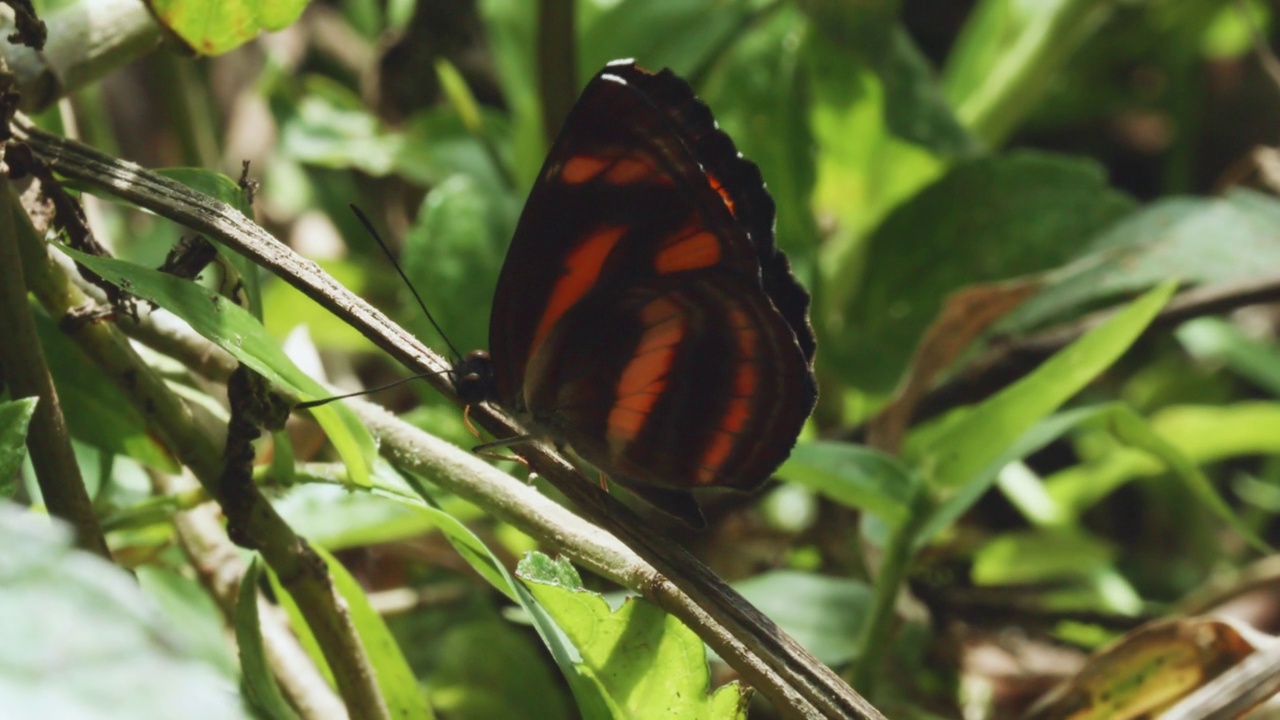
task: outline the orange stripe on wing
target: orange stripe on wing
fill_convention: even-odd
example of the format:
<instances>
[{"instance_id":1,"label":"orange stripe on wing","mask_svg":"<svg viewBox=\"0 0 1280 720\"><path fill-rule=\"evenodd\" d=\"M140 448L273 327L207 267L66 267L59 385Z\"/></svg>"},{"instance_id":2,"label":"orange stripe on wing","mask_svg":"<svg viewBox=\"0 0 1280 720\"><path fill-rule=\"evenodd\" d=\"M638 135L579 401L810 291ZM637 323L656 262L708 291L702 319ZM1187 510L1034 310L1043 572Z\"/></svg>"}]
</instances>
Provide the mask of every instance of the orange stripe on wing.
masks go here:
<instances>
[{"instance_id":1,"label":"orange stripe on wing","mask_svg":"<svg viewBox=\"0 0 1280 720\"><path fill-rule=\"evenodd\" d=\"M633 356L621 373L615 389L615 402L608 416L606 433L611 449L619 455L639 433L649 413L667 386L667 380L677 348L687 331L687 318L676 303L666 298L659 298L647 304L641 311L640 318L645 330Z\"/></svg>"},{"instance_id":2,"label":"orange stripe on wing","mask_svg":"<svg viewBox=\"0 0 1280 720\"><path fill-rule=\"evenodd\" d=\"M612 250L626 232L628 228L617 226L605 226L596 229L570 252L563 265L563 273L553 288L536 329L530 355L536 350L555 322L592 288L598 279L604 263Z\"/></svg>"},{"instance_id":3,"label":"orange stripe on wing","mask_svg":"<svg viewBox=\"0 0 1280 720\"><path fill-rule=\"evenodd\" d=\"M720 242L715 235L707 231L700 231L668 243L657 253L654 262L656 271L660 274L665 274L711 266L717 264L721 257Z\"/></svg>"},{"instance_id":4,"label":"orange stripe on wing","mask_svg":"<svg viewBox=\"0 0 1280 720\"><path fill-rule=\"evenodd\" d=\"M637 153L617 158L604 174L604 178L609 182L618 185L626 185L645 180L655 180L669 182L667 178L656 173L655 165L646 157Z\"/></svg>"},{"instance_id":5,"label":"orange stripe on wing","mask_svg":"<svg viewBox=\"0 0 1280 720\"><path fill-rule=\"evenodd\" d=\"M735 434L721 430L716 433L710 445L704 453L697 474L697 483L704 485L714 483L718 477L719 469L728 458L737 439Z\"/></svg>"},{"instance_id":6,"label":"orange stripe on wing","mask_svg":"<svg viewBox=\"0 0 1280 720\"><path fill-rule=\"evenodd\" d=\"M564 162L559 172L559 178L569 184L581 184L593 180L607 167L614 161L610 158L587 155L575 155Z\"/></svg>"},{"instance_id":7,"label":"orange stripe on wing","mask_svg":"<svg viewBox=\"0 0 1280 720\"><path fill-rule=\"evenodd\" d=\"M733 380L733 395L719 419L717 431L700 458L697 481L701 484L713 483L718 479L719 471L734 449L738 434L742 432L751 418L752 402L760 381L759 368L755 365L758 340L758 331L751 326L747 314L738 308L729 313L729 325L735 332L738 350L738 361Z\"/></svg>"}]
</instances>

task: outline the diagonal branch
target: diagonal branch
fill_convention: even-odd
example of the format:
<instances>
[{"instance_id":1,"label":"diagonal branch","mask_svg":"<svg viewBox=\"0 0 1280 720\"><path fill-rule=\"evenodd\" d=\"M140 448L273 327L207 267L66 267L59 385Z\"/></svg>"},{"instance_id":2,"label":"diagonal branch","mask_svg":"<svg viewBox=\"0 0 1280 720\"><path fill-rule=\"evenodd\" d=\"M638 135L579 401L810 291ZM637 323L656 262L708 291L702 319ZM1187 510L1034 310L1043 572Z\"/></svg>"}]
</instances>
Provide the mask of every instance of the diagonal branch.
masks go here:
<instances>
[{"instance_id":1,"label":"diagonal branch","mask_svg":"<svg viewBox=\"0 0 1280 720\"><path fill-rule=\"evenodd\" d=\"M688 552L650 526L547 448L533 445L519 449L534 468L574 502L588 519L613 533L655 569L659 576L693 601L693 606L677 605L649 584L636 588L688 624L752 685L763 691L786 716L801 718L883 718L871 705ZM344 320L415 373L430 374L425 379L449 399L457 400L445 361L360 298L353 295L312 262L298 256L235 209L130 163L121 162L85 146L42 132L22 120L14 123L14 132L58 172L100 188L221 241L266 268ZM511 437L521 432L514 422L488 405L473 407L472 418L497 437Z\"/></svg>"}]
</instances>

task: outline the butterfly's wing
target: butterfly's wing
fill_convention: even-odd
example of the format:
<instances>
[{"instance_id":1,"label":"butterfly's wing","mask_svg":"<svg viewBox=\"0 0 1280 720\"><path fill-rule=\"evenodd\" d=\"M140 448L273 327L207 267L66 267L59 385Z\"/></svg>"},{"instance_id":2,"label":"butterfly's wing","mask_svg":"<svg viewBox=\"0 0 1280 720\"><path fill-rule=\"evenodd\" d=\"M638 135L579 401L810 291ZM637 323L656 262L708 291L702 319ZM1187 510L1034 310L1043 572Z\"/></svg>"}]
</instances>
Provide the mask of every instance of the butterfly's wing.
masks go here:
<instances>
[{"instance_id":1,"label":"butterfly's wing","mask_svg":"<svg viewBox=\"0 0 1280 720\"><path fill-rule=\"evenodd\" d=\"M762 482L785 459L811 409L812 395L806 393L809 367L790 330L762 291L722 268L712 267L599 292L570 309L554 326L530 360L525 393L533 420L572 447L577 454L621 481L668 488L725 487L750 490Z\"/></svg>"},{"instance_id":2,"label":"butterfly's wing","mask_svg":"<svg viewBox=\"0 0 1280 720\"><path fill-rule=\"evenodd\" d=\"M742 158L686 83L669 72L650 74L628 63L614 63L594 77L569 115L526 204L499 280L491 319L490 343L497 400L532 417L607 473L641 484L677 488L708 485L754 488L784 459L817 397L812 362L815 342L807 317L808 296L792 276L772 237L774 207L756 167Z\"/></svg>"}]
</instances>

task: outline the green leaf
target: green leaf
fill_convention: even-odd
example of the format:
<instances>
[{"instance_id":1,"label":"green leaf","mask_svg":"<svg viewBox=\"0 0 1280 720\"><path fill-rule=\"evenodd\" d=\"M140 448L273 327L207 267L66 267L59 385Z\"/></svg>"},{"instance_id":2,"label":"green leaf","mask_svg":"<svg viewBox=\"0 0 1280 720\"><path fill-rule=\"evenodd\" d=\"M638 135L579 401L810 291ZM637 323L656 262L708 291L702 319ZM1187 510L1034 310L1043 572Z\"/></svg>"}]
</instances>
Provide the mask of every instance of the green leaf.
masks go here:
<instances>
[{"instance_id":1,"label":"green leaf","mask_svg":"<svg viewBox=\"0 0 1280 720\"><path fill-rule=\"evenodd\" d=\"M370 604L367 596L359 584L339 561L318 546L315 551L325 560L337 590L346 602L351 619L363 643L376 677L379 688L393 718L418 719L429 719L435 716L417 679L382 617Z\"/></svg>"},{"instance_id":2,"label":"green leaf","mask_svg":"<svg viewBox=\"0 0 1280 720\"><path fill-rule=\"evenodd\" d=\"M735 682L709 693L710 674L703 643L693 632L649 602L639 598L629 598L614 612L598 593L566 587L558 581L564 575L555 572L550 582L539 578L532 565L522 561L517 573L538 603L545 608L579 652L582 661L575 666L579 678L593 686L603 707L583 708L584 717L670 718L674 717L745 718L744 690Z\"/></svg>"},{"instance_id":3,"label":"green leaf","mask_svg":"<svg viewBox=\"0 0 1280 720\"><path fill-rule=\"evenodd\" d=\"M237 305L217 295L211 295L195 283L116 259L91 256L63 246L62 250L109 281L174 313L189 323L192 328L278 387L290 391L302 400L328 397L328 391L294 365L256 319ZM369 486L369 468L375 453L372 437L351 410L338 403L317 407L311 411L348 467L352 482L362 486Z\"/></svg>"},{"instance_id":4,"label":"green leaf","mask_svg":"<svg viewBox=\"0 0 1280 720\"><path fill-rule=\"evenodd\" d=\"M1150 423L1124 405L1111 405L1108 413L1100 418L1114 437L1132 448L1130 452L1110 457L1107 462L1094 466L1086 465L1056 474L1045 483L1050 496L1064 507L1078 513L1129 479L1166 470L1184 483L1197 500L1255 547L1267 553L1274 551L1238 517L1197 464L1242 454L1274 454L1277 444L1273 433L1280 429L1280 407L1272 403L1260 404L1247 403L1235 408L1171 408L1157 415Z\"/></svg>"},{"instance_id":5,"label":"green leaf","mask_svg":"<svg viewBox=\"0 0 1280 720\"><path fill-rule=\"evenodd\" d=\"M268 2L249 0L147 0L155 18L184 41L196 52L210 56L223 54L257 37L258 33L279 30L293 23L307 6L309 0L272 0Z\"/></svg>"},{"instance_id":6,"label":"green leaf","mask_svg":"<svg viewBox=\"0 0 1280 720\"><path fill-rule=\"evenodd\" d=\"M670 68L684 78L707 65L718 49L741 35L753 13L748 3L738 2L727 3L716 0L622 0L589 19L579 34L578 49L578 80L584 83L610 61L622 58L634 58L639 64L652 70Z\"/></svg>"},{"instance_id":7,"label":"green leaf","mask_svg":"<svg viewBox=\"0 0 1280 720\"><path fill-rule=\"evenodd\" d=\"M1272 267L1280 266L1280 244L1273 229L1280 223L1280 200L1248 189L1235 189L1222 198L1163 198L1126 217L1086 245L1074 271L1057 281L1021 306L1000 326L1003 332L1020 331L1074 316L1084 309L1140 292L1172 277L1190 285L1237 282L1269 276Z\"/></svg>"},{"instance_id":8,"label":"green leaf","mask_svg":"<svg viewBox=\"0 0 1280 720\"><path fill-rule=\"evenodd\" d=\"M247 720L233 682L191 652L123 570L96 556L71 549L71 530L63 524L0 501L0 588L0 616L8 619L0 624L0 693L7 718L45 718L169 720L180 707L182 717L194 720Z\"/></svg>"},{"instance_id":9,"label":"green leaf","mask_svg":"<svg viewBox=\"0 0 1280 720\"><path fill-rule=\"evenodd\" d=\"M11 497L16 489L16 480L26 454L26 440L29 423L38 402L38 398L31 397L0 403L0 500Z\"/></svg>"},{"instance_id":10,"label":"green leaf","mask_svg":"<svg viewBox=\"0 0 1280 720\"><path fill-rule=\"evenodd\" d=\"M1077 427L1103 416L1111 411L1109 405L1073 409L1055 414L1037 423L984 468L932 510L917 536L917 545L922 545L932 539L958 519L989 489L1005 466L1033 454ZM1065 518L1057 518L1058 521L1065 522Z\"/></svg>"},{"instance_id":11,"label":"green leaf","mask_svg":"<svg viewBox=\"0 0 1280 720\"><path fill-rule=\"evenodd\" d=\"M204 660L232 682L238 682L242 672L234 649L228 641L224 615L206 588L192 575L183 574L188 568L184 566L177 568L164 567L157 563L139 566L134 569L139 585L147 597L157 606L181 640L184 647L190 648L193 656Z\"/></svg>"},{"instance_id":12,"label":"green leaf","mask_svg":"<svg viewBox=\"0 0 1280 720\"><path fill-rule=\"evenodd\" d=\"M1110 4L1101 0L1050 0L1030 4L1009 0L982 0L971 13L948 59L944 81L959 118L985 145L998 147L1036 107L1052 84L1044 81L1059 74L1082 43L1092 36L1110 11Z\"/></svg>"},{"instance_id":13,"label":"green leaf","mask_svg":"<svg viewBox=\"0 0 1280 720\"><path fill-rule=\"evenodd\" d=\"M237 645L239 649L243 683L247 697L257 709L273 720L293 720L298 716L286 702L270 669L263 643L258 611L258 583L261 572L260 560L256 553L249 567L242 578L235 612L234 625Z\"/></svg>"},{"instance_id":14,"label":"green leaf","mask_svg":"<svg viewBox=\"0 0 1280 720\"><path fill-rule=\"evenodd\" d=\"M871 607L872 589L862 581L787 570L773 570L734 584L735 589L823 663L834 668L853 661L858 638Z\"/></svg>"},{"instance_id":15,"label":"green leaf","mask_svg":"<svg viewBox=\"0 0 1280 720\"><path fill-rule=\"evenodd\" d=\"M910 473L894 458L867 447L837 442L810 442L797 445L786 462L775 474L783 479L806 487L846 506L865 510L880 516L893 526L905 519L911 481Z\"/></svg>"},{"instance_id":16,"label":"green leaf","mask_svg":"<svg viewBox=\"0 0 1280 720\"><path fill-rule=\"evenodd\" d=\"M570 720L577 717L554 667L546 661L546 655L523 627L497 619L459 623L451 621L444 633L432 639L437 660L431 668L428 692L432 704L444 717L499 720L509 718L535 717L539 720Z\"/></svg>"},{"instance_id":17,"label":"green leaf","mask_svg":"<svg viewBox=\"0 0 1280 720\"><path fill-rule=\"evenodd\" d=\"M840 313L838 332L827 332L824 350L849 383L868 390L887 391L896 382L922 333L941 310L945 296L965 285L997 281L1054 268L1077 254L1082 239L1094 235L1132 208L1132 201L1107 185L1101 168L1090 161L1020 151L1005 157L973 160L957 164L943 178L894 210L869 238L865 260L866 274L858 292L850 297Z\"/></svg>"},{"instance_id":18,"label":"green leaf","mask_svg":"<svg viewBox=\"0 0 1280 720\"><path fill-rule=\"evenodd\" d=\"M1280 353L1273 344L1261 342L1247 336L1236 326L1220 318L1204 317L1189 321L1178 327L1174 334L1189 354L1199 360L1207 362L1224 362L1235 373L1273 394L1280 395Z\"/></svg>"},{"instance_id":19,"label":"green leaf","mask_svg":"<svg viewBox=\"0 0 1280 720\"><path fill-rule=\"evenodd\" d=\"M488 319L494 288L508 240L514 230L517 208L469 176L459 174L451 177L433 189L423 202L417 220L406 236L401 263L411 285L417 289L427 307L461 353L488 346ZM409 325L419 337L433 339L438 337L407 288L400 291L406 315L417 320Z\"/></svg>"},{"instance_id":20,"label":"green leaf","mask_svg":"<svg viewBox=\"0 0 1280 720\"><path fill-rule=\"evenodd\" d=\"M1115 553L1111 546L1089 535L1077 530L1058 528L1003 534L989 542L975 555L972 576L975 584L990 585L1044 583L1071 578L1084 578L1111 566Z\"/></svg>"},{"instance_id":21,"label":"green leaf","mask_svg":"<svg viewBox=\"0 0 1280 720\"><path fill-rule=\"evenodd\" d=\"M63 414L73 438L114 455L126 455L162 472L177 472L180 467L167 448L149 432L146 421L120 388L108 379L101 368L44 313L35 313L36 327L49 369L54 380Z\"/></svg>"},{"instance_id":22,"label":"green leaf","mask_svg":"<svg viewBox=\"0 0 1280 720\"><path fill-rule=\"evenodd\" d=\"M865 64L876 72L883 95L885 124L896 137L924 146L938 155L966 156L976 154L980 147L955 117L935 79L933 69L897 18L896 3L882 2L845 3L834 0L802 4L810 14L813 26L811 42L833 61L847 64Z\"/></svg>"},{"instance_id":23,"label":"green leaf","mask_svg":"<svg viewBox=\"0 0 1280 720\"><path fill-rule=\"evenodd\" d=\"M1038 421L1051 413L1115 361L1134 342L1172 295L1176 284L1168 282L1144 295L1072 344L1057 353L1033 372L976 407L959 421L949 424L931 437L912 438L924 448L921 463L925 476L938 488L956 488L971 480Z\"/></svg>"}]
</instances>

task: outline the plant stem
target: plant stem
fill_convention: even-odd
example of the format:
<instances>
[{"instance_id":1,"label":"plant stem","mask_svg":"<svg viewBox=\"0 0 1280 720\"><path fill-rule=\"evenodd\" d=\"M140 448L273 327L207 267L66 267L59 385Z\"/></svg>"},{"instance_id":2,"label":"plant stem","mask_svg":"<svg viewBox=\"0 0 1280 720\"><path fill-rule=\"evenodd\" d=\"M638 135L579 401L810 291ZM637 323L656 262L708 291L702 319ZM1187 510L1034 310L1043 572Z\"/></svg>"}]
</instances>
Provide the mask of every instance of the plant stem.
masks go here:
<instances>
[{"instance_id":1,"label":"plant stem","mask_svg":"<svg viewBox=\"0 0 1280 720\"><path fill-rule=\"evenodd\" d=\"M44 503L50 513L70 523L75 530L77 546L107 558L111 557L74 455L66 424L38 337L27 296L27 285L15 226L14 207L18 204L11 183L3 182L5 198L0 199L0 309L0 368L12 398L37 397L38 402L29 425L27 443Z\"/></svg>"},{"instance_id":2,"label":"plant stem","mask_svg":"<svg viewBox=\"0 0 1280 720\"><path fill-rule=\"evenodd\" d=\"M873 696L876 682L896 624L895 606L900 589L909 569L915 547L916 535L928 516L928 497L923 482L917 482L908 503L908 514L892 532L875 585L872 610L864 623L856 646L857 654L851 673L851 685L866 697Z\"/></svg>"}]
</instances>

